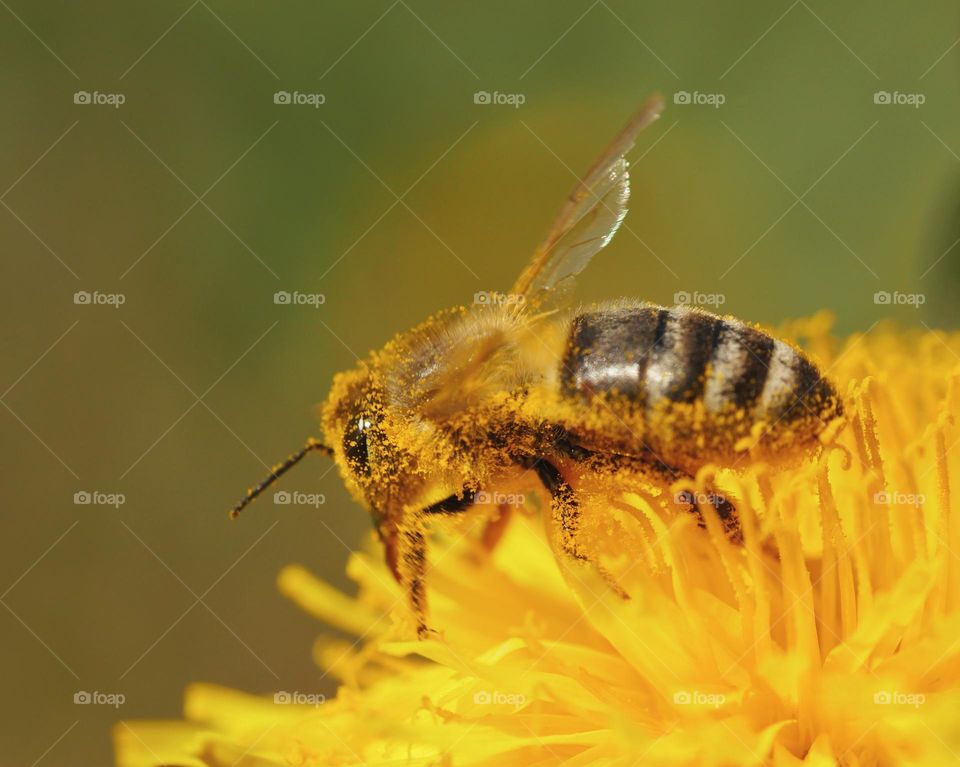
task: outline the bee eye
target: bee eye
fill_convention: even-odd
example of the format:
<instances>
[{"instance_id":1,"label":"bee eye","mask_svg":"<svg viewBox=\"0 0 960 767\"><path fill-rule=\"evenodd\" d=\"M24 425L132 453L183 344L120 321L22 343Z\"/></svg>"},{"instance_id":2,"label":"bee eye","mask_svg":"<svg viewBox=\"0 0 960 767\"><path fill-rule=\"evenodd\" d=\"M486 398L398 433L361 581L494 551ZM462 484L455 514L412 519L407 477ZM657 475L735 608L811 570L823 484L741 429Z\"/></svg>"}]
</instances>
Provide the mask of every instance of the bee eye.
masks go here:
<instances>
[{"instance_id":1,"label":"bee eye","mask_svg":"<svg viewBox=\"0 0 960 767\"><path fill-rule=\"evenodd\" d=\"M370 473L368 446L368 436L372 423L366 416L360 415L352 420L345 431L343 445L346 458L355 472L366 475Z\"/></svg>"}]
</instances>

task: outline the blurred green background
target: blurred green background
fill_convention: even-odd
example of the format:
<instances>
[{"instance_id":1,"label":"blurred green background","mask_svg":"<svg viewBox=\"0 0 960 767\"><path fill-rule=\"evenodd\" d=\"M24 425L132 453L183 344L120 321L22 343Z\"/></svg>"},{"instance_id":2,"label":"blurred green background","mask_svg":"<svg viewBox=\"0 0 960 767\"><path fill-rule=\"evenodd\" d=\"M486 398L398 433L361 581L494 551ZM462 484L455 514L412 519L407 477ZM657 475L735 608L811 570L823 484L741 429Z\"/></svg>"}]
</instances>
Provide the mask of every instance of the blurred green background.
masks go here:
<instances>
[{"instance_id":1,"label":"blurred green background","mask_svg":"<svg viewBox=\"0 0 960 767\"><path fill-rule=\"evenodd\" d=\"M571 186L646 94L659 88L669 108L634 150L634 195L627 226L580 282L584 301L628 294L670 304L678 292L723 296L722 310L768 324L830 307L842 333L868 329L880 318L955 327L960 227L960 14L955 3L779 2L628 3L621 0L463 4L416 0L316 4L235 2L77 3L0 1L0 87L6 108L0 138L0 241L2 245L2 505L0 762L7 764L103 764L110 761L109 726L119 718L177 717L184 685L202 679L249 690L334 690L309 660L318 626L275 592L275 573L294 560L340 585L348 551L370 526L322 458L303 465L284 488L326 495L321 509L263 501L233 525L224 510L274 462L316 432L311 407L324 397L330 376L434 310L509 286ZM123 694L122 707L73 703L79 691ZM321 307L274 303L276 291L325 296ZM523 106L474 103L478 91L523 95ZM124 495L122 506L75 503L77 492ZM323 105L274 103L280 92L323 95ZM878 290L924 304L875 303ZM78 290L92 294L91 304L74 303ZM95 302L122 295L122 307Z\"/></svg>"}]
</instances>

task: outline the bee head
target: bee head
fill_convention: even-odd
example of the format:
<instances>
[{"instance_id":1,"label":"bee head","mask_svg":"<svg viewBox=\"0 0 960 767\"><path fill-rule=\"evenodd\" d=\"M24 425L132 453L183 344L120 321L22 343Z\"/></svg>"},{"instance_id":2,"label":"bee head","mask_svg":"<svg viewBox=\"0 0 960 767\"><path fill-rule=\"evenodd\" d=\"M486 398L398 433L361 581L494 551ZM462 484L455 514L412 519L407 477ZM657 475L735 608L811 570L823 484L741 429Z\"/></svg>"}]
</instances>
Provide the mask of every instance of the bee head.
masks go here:
<instances>
[{"instance_id":1,"label":"bee head","mask_svg":"<svg viewBox=\"0 0 960 767\"><path fill-rule=\"evenodd\" d=\"M351 494L368 508L380 524L394 521L407 511L424 507L474 484L471 465L462 449L457 449L448 433L405 401L398 401L395 391L398 375L395 367L379 364L376 358L353 370L336 375L327 400L320 411L325 444L331 447L334 459Z\"/></svg>"},{"instance_id":2,"label":"bee head","mask_svg":"<svg viewBox=\"0 0 960 767\"><path fill-rule=\"evenodd\" d=\"M234 518L249 504L310 452L318 451L333 459L350 494L371 512L377 530L386 546L388 562L399 579L395 556L398 524L406 513L431 504L438 487L464 487L456 472L451 472L453 448L428 420L419 417L408 407L391 397L392 389L381 382L395 380L396 370L382 365L375 358L335 377L330 392L320 411L323 440L310 438L304 447L274 467L265 479L249 489L229 515Z\"/></svg>"},{"instance_id":3,"label":"bee head","mask_svg":"<svg viewBox=\"0 0 960 767\"><path fill-rule=\"evenodd\" d=\"M378 523L399 513L418 496L426 479L422 471L422 452L427 434L412 423L407 413L388 404L377 371L367 363L362 363L357 369L336 375L327 400L320 411L325 443L331 447L334 459L351 494L371 511Z\"/></svg>"}]
</instances>

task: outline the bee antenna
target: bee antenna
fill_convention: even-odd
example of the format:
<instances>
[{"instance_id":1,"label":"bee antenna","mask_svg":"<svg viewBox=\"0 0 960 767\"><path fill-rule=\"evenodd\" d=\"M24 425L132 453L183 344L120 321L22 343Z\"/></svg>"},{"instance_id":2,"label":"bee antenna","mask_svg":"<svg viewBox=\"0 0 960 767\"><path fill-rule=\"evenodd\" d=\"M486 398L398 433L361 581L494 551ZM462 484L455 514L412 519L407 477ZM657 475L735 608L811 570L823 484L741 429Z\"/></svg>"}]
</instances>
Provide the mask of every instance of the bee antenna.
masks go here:
<instances>
[{"instance_id":1,"label":"bee antenna","mask_svg":"<svg viewBox=\"0 0 960 767\"><path fill-rule=\"evenodd\" d=\"M247 490L245 497L229 512L231 519L237 518L242 510L285 473L299 462L311 451L319 451L328 456L333 457L333 449L311 437L302 449L291 455L283 462L273 467L269 475L255 486Z\"/></svg>"}]
</instances>

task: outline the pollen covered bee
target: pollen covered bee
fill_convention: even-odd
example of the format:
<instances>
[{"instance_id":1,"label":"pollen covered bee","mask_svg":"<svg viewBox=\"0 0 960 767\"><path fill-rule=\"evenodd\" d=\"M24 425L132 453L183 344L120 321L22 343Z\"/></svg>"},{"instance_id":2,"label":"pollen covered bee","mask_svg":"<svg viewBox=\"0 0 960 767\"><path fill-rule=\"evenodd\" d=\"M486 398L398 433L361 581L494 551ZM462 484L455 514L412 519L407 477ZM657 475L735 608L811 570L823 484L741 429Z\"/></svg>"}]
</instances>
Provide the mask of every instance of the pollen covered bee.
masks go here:
<instances>
[{"instance_id":1,"label":"pollen covered bee","mask_svg":"<svg viewBox=\"0 0 960 767\"><path fill-rule=\"evenodd\" d=\"M408 593L419 637L428 634L425 580L430 519L467 512L484 489L506 487L524 473L535 477L549 499L551 543L562 556L599 568L581 543L580 506L574 477L589 472L630 471L666 482L694 475L705 463L731 467L742 456L743 444L772 461L812 451L825 428L842 414L838 393L799 349L749 324L689 307L666 308L628 299L575 310L562 308L572 280L613 237L626 214L629 191L627 154L640 131L659 117L663 101L656 95L643 104L564 203L557 220L510 291L440 313L395 338L353 370L337 375L321 412L323 441L312 439L248 493L232 512L233 516L311 450L332 456L351 494L371 512L391 570ZM737 535L736 510L722 498L714 506L733 538ZM483 539L492 547L508 517L505 513L489 523Z\"/></svg>"}]
</instances>

